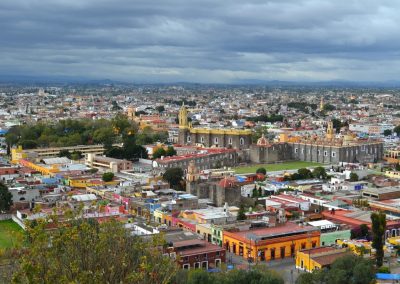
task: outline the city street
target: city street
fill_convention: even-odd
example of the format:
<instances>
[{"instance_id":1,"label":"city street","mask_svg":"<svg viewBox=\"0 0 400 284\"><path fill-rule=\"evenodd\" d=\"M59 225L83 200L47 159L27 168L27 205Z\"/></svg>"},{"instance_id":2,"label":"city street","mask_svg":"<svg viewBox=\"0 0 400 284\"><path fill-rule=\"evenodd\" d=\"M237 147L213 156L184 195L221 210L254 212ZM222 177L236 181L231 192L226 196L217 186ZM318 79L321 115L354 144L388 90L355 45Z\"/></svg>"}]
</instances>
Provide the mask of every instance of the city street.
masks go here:
<instances>
[{"instance_id":1,"label":"city street","mask_svg":"<svg viewBox=\"0 0 400 284\"><path fill-rule=\"evenodd\" d=\"M285 283L295 283L295 281L301 272L300 272L295 269L295 265L294 258L288 258L275 260L266 262L267 261L259 261L256 263L252 263L249 265L248 261L244 258L240 256L235 255L227 251L227 264L233 264L235 268L247 269L256 265L264 266L271 269L275 271L279 274L284 278Z\"/></svg>"}]
</instances>

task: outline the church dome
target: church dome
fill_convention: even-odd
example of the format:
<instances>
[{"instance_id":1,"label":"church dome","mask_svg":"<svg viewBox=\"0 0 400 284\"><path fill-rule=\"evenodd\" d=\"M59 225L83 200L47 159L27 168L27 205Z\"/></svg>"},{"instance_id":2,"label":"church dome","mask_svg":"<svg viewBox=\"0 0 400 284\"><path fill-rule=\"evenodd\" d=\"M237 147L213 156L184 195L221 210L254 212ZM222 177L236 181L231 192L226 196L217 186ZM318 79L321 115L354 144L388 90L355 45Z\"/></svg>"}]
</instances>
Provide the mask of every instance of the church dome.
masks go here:
<instances>
[{"instance_id":1,"label":"church dome","mask_svg":"<svg viewBox=\"0 0 400 284\"><path fill-rule=\"evenodd\" d=\"M268 140L264 135L263 133L262 135L257 141L257 145L262 146L267 146L269 144Z\"/></svg>"}]
</instances>

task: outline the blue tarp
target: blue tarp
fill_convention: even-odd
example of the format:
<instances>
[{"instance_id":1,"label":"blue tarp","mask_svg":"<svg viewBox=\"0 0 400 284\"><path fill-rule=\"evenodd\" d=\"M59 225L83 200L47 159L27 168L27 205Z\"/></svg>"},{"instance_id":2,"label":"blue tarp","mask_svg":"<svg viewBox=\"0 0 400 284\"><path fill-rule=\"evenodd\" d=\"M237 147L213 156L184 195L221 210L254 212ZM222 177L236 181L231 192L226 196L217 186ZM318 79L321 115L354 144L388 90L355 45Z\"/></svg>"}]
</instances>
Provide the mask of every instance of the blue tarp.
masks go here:
<instances>
[{"instance_id":1,"label":"blue tarp","mask_svg":"<svg viewBox=\"0 0 400 284\"><path fill-rule=\"evenodd\" d=\"M240 176L236 176L236 178L238 182L242 182L246 181L246 178Z\"/></svg>"},{"instance_id":2,"label":"blue tarp","mask_svg":"<svg viewBox=\"0 0 400 284\"><path fill-rule=\"evenodd\" d=\"M0 135L2 135L7 134L8 130L2 129L0 129Z\"/></svg>"},{"instance_id":3,"label":"blue tarp","mask_svg":"<svg viewBox=\"0 0 400 284\"><path fill-rule=\"evenodd\" d=\"M400 280L400 274L393 274L381 273L377 273L376 275L376 279L381 280Z\"/></svg>"},{"instance_id":4,"label":"blue tarp","mask_svg":"<svg viewBox=\"0 0 400 284\"><path fill-rule=\"evenodd\" d=\"M213 273L217 273L222 271L218 268L211 268L213 269L208 269L208 272Z\"/></svg>"}]
</instances>

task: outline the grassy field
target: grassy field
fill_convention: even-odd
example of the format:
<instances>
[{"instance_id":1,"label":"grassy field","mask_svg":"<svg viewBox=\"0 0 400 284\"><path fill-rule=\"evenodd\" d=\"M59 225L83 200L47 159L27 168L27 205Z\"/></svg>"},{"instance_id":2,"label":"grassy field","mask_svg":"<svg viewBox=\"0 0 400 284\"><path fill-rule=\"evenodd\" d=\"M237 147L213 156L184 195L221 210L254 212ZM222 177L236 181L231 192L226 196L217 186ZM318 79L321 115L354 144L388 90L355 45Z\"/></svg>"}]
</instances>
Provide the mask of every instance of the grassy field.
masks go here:
<instances>
[{"instance_id":1,"label":"grassy field","mask_svg":"<svg viewBox=\"0 0 400 284\"><path fill-rule=\"evenodd\" d=\"M251 173L255 173L258 168L263 167L269 172L274 171L293 170L301 168L310 167L315 167L320 166L322 165L318 163L299 161L293 161L291 162L287 162L276 164L269 164L259 165L240 167L234 168L235 172L238 174Z\"/></svg>"},{"instance_id":2,"label":"grassy field","mask_svg":"<svg viewBox=\"0 0 400 284\"><path fill-rule=\"evenodd\" d=\"M3 220L5 221L0 221L0 249L9 248L13 247L23 242L23 236L24 232L18 224L11 220Z\"/></svg>"}]
</instances>

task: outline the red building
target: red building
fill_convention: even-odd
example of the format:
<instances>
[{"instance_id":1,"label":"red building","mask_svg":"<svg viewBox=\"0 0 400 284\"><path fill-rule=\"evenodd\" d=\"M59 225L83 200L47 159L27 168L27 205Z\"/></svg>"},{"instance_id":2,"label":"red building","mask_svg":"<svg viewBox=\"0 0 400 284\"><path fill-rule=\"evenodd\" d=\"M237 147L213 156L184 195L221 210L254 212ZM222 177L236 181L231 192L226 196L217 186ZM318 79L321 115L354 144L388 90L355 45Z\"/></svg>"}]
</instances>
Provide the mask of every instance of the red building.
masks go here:
<instances>
[{"instance_id":1,"label":"red building","mask_svg":"<svg viewBox=\"0 0 400 284\"><path fill-rule=\"evenodd\" d=\"M166 240L169 245L165 251L165 255L168 255L176 260L180 267L184 269L196 269L200 268L207 269L217 268L226 261L226 252L224 248L208 243L207 241L198 239L195 234L188 234L189 232L178 231L171 234L166 233Z\"/></svg>"}]
</instances>

